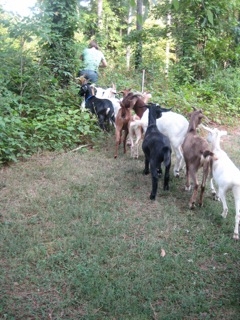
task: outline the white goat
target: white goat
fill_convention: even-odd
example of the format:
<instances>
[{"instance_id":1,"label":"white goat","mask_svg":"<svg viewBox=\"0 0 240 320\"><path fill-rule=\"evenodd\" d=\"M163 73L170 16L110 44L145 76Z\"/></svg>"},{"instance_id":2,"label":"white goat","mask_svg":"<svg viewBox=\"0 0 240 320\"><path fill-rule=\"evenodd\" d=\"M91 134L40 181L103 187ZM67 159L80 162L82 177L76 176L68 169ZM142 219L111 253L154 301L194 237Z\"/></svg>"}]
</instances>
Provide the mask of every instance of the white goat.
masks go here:
<instances>
[{"instance_id":1,"label":"white goat","mask_svg":"<svg viewBox=\"0 0 240 320\"><path fill-rule=\"evenodd\" d=\"M211 185L212 193L215 194L221 199L223 206L223 210L222 215L225 219L228 213L228 209L226 201L226 193L228 190L232 190L234 196L236 213L235 218L235 225L233 238L237 240L239 239L239 233L240 211L240 171L228 156L225 151L222 150L220 146L220 138L225 135L227 135L227 131L221 131L216 128L212 129L202 125L203 128L208 131L208 140L212 145L214 153L217 159L215 161L213 158L212 169L212 175L214 180L218 186L218 190L217 195L212 181L211 180Z\"/></svg>"},{"instance_id":2,"label":"white goat","mask_svg":"<svg viewBox=\"0 0 240 320\"><path fill-rule=\"evenodd\" d=\"M182 147L181 147L187 132L189 124L188 120L182 115L171 111L162 114L162 117L156 120L157 127L160 132L169 138L171 145L176 157L176 162L174 166L174 176L179 177L179 172L184 166L184 159L182 151ZM148 116L149 110L147 109L144 113L141 119L137 123L141 124L143 128L144 133L146 132L148 124Z\"/></svg>"},{"instance_id":3,"label":"white goat","mask_svg":"<svg viewBox=\"0 0 240 320\"><path fill-rule=\"evenodd\" d=\"M133 115L133 117L132 115L128 124L129 136L129 137L131 148L131 157L135 158L137 159L139 155L139 147L142 136L142 126L136 121L141 121L139 116L135 115ZM134 138L136 138L135 142L134 143Z\"/></svg>"}]
</instances>

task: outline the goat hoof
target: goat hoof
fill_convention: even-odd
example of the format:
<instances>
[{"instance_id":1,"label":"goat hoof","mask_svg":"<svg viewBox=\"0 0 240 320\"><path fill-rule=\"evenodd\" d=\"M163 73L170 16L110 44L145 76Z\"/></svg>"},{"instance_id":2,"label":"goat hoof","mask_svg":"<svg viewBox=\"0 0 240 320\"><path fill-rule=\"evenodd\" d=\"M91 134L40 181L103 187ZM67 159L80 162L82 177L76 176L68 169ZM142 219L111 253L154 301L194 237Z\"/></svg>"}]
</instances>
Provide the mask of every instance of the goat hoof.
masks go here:
<instances>
[{"instance_id":1,"label":"goat hoof","mask_svg":"<svg viewBox=\"0 0 240 320\"><path fill-rule=\"evenodd\" d=\"M115 155L114 157L116 160L117 156L117 155Z\"/></svg>"},{"instance_id":2,"label":"goat hoof","mask_svg":"<svg viewBox=\"0 0 240 320\"><path fill-rule=\"evenodd\" d=\"M179 178L179 171L175 171L174 174L175 177L178 178Z\"/></svg>"},{"instance_id":3,"label":"goat hoof","mask_svg":"<svg viewBox=\"0 0 240 320\"><path fill-rule=\"evenodd\" d=\"M162 171L163 170L159 169L157 170L158 176L159 177L163 176L162 175Z\"/></svg>"},{"instance_id":4,"label":"goat hoof","mask_svg":"<svg viewBox=\"0 0 240 320\"><path fill-rule=\"evenodd\" d=\"M189 204L189 207L191 210L195 208L195 203L191 203L193 204Z\"/></svg>"},{"instance_id":5,"label":"goat hoof","mask_svg":"<svg viewBox=\"0 0 240 320\"><path fill-rule=\"evenodd\" d=\"M150 200L155 200L155 196L151 194L150 196Z\"/></svg>"},{"instance_id":6,"label":"goat hoof","mask_svg":"<svg viewBox=\"0 0 240 320\"><path fill-rule=\"evenodd\" d=\"M235 234L234 232L233 239L238 240L239 240L239 238L238 234Z\"/></svg>"},{"instance_id":7,"label":"goat hoof","mask_svg":"<svg viewBox=\"0 0 240 320\"><path fill-rule=\"evenodd\" d=\"M147 171L145 170L144 169L143 174L147 175L151 172L149 171Z\"/></svg>"}]
</instances>

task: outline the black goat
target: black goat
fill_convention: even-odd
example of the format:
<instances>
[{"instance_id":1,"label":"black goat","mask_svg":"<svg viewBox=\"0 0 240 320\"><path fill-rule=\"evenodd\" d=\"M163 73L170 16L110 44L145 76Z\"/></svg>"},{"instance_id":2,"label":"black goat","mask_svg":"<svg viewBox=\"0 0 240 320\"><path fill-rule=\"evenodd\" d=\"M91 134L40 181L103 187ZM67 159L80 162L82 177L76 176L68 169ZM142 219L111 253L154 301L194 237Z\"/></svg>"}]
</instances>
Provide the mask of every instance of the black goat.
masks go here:
<instances>
[{"instance_id":1,"label":"black goat","mask_svg":"<svg viewBox=\"0 0 240 320\"><path fill-rule=\"evenodd\" d=\"M169 184L171 161L171 147L169 139L159 131L156 125L156 119L162 117L162 112L166 112L172 110L162 108L157 104L150 104L146 106L149 108L149 115L148 126L144 138L142 145L142 148L145 155L145 165L144 174L149 174L149 163L152 177L152 190L150 196L150 200L155 200L156 195L158 186L158 171L161 167L161 163L164 162L165 167L164 182L163 190L169 190Z\"/></svg>"},{"instance_id":2,"label":"black goat","mask_svg":"<svg viewBox=\"0 0 240 320\"><path fill-rule=\"evenodd\" d=\"M83 84L80 89L79 94L79 95L84 97L85 99L85 107L90 110L91 113L96 115L98 119L99 123L101 129L106 130L106 123L109 122L113 124L115 127L115 118L113 105L111 101L107 99L100 99L96 97L90 85L91 84Z\"/></svg>"}]
</instances>

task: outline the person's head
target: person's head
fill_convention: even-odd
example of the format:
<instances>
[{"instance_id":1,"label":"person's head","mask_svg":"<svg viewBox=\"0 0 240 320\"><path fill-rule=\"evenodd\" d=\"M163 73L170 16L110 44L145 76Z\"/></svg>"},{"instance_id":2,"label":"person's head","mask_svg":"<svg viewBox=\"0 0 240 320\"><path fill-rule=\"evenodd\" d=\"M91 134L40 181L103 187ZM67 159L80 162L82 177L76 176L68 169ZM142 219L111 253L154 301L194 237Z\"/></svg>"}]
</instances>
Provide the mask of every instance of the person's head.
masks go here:
<instances>
[{"instance_id":1,"label":"person's head","mask_svg":"<svg viewBox=\"0 0 240 320\"><path fill-rule=\"evenodd\" d=\"M91 40L89 44L89 48L93 48L93 47L98 50L99 47L98 46L97 42L95 40Z\"/></svg>"}]
</instances>

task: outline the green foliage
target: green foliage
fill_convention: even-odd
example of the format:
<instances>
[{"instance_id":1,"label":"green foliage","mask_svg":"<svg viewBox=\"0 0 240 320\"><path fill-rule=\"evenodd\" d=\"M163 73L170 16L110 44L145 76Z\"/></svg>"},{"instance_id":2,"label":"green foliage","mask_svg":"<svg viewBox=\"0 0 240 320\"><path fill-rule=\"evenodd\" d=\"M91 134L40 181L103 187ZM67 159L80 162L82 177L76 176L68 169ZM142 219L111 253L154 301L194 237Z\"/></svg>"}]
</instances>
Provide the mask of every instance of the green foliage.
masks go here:
<instances>
[{"instance_id":1,"label":"green foliage","mask_svg":"<svg viewBox=\"0 0 240 320\"><path fill-rule=\"evenodd\" d=\"M172 1L172 5L168 2L160 2L154 9L155 17L164 19L168 13L171 15L171 24L166 26L166 35L172 38L175 44L174 48L176 55L176 60L181 69L192 71L191 72L192 81L206 78L218 69L222 69L229 65L234 66L239 66L239 51L236 39L237 14L236 13L239 7L239 0L229 1L196 1L188 0L186 1ZM182 78L183 84L185 79L185 74Z\"/></svg>"},{"instance_id":2,"label":"green foliage","mask_svg":"<svg viewBox=\"0 0 240 320\"><path fill-rule=\"evenodd\" d=\"M62 85L67 85L73 75L76 68L74 56L75 56L74 35L77 29L77 0L65 1L53 1L47 0L38 4L42 12L34 17L41 23L43 35L40 39L39 43L42 53L43 64L50 67L54 75L58 78Z\"/></svg>"},{"instance_id":3,"label":"green foliage","mask_svg":"<svg viewBox=\"0 0 240 320\"><path fill-rule=\"evenodd\" d=\"M6 163L10 161L16 161L21 157L25 158L34 153L45 150L64 150L75 147L80 144L87 143L91 143L99 134L99 130L96 119L87 111L82 111L79 106L74 100L77 96L77 89L75 84L65 89L54 90L51 94L50 92L46 95L37 95L33 101L24 96L25 103L23 104L20 97L7 90L2 84L0 87L0 103L1 107L0 128L0 163Z\"/></svg>"}]
</instances>

